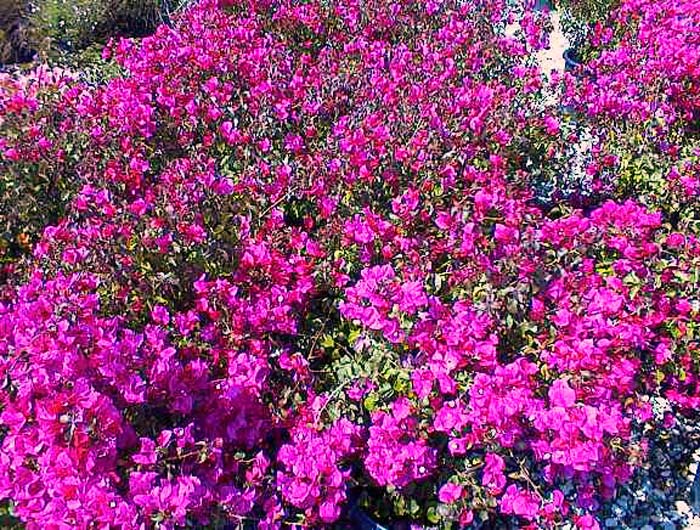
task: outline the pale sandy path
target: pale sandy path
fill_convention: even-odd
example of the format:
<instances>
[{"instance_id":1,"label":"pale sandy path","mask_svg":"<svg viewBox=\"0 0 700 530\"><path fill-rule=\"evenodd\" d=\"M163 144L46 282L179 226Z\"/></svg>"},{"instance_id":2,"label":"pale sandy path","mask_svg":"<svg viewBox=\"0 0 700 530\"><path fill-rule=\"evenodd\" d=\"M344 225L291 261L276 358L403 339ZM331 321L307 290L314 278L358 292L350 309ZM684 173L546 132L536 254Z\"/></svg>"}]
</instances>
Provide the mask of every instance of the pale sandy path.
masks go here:
<instances>
[{"instance_id":1,"label":"pale sandy path","mask_svg":"<svg viewBox=\"0 0 700 530\"><path fill-rule=\"evenodd\" d=\"M569 44L568 40L562 32L559 13L553 10L550 14L553 29L550 35L550 45L549 49L541 50L537 55L539 64L543 72L549 77L554 70L564 71L564 64L563 53L568 48Z\"/></svg>"}]
</instances>

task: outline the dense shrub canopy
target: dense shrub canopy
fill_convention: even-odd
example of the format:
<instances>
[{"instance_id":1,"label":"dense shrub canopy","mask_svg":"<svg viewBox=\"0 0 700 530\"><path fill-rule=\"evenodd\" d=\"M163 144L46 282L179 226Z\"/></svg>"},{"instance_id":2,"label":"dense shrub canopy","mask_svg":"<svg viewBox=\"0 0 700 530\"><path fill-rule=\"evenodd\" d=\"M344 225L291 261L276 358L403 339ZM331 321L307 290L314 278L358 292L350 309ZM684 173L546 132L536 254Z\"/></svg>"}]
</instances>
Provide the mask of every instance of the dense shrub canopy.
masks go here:
<instances>
[{"instance_id":1,"label":"dense shrub canopy","mask_svg":"<svg viewBox=\"0 0 700 530\"><path fill-rule=\"evenodd\" d=\"M27 528L221 528L227 523L277 529L294 523L319 528L344 519L350 502L360 502L372 516L446 526L507 517L524 528L552 528L566 520L586 529L599 527L594 514L644 460L648 437L663 419L653 415L653 400L665 399L679 415L699 406L698 335L700 243L695 216L698 190L697 107L700 77L697 42L676 36L700 30L700 6L689 0L661 10L656 2L628 0L596 29L600 54L581 75L542 76L534 57L547 41L548 15L504 0L202 1L147 39L115 42L104 53L123 70L115 78L92 84L62 70L38 69L25 77L0 77L0 214L4 242L0 324L0 493ZM652 175L633 173L625 163L640 154L653 158ZM580 175L572 173L572 146L579 155ZM505 28L516 21L520 29L511 37ZM673 60L681 53L690 59L685 67Z\"/></svg>"}]
</instances>

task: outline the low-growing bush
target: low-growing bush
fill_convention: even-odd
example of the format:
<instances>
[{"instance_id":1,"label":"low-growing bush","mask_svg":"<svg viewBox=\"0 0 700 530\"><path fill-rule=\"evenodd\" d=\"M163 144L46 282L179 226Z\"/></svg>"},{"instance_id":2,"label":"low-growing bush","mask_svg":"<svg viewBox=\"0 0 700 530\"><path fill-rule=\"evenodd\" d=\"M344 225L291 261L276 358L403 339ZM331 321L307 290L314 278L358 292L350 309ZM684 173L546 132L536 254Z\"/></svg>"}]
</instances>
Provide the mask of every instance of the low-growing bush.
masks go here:
<instances>
[{"instance_id":1,"label":"low-growing bush","mask_svg":"<svg viewBox=\"0 0 700 530\"><path fill-rule=\"evenodd\" d=\"M561 15L561 24L563 33L568 40L570 46L580 61L586 62L595 57L597 39L596 32L602 29L611 29L610 16L614 14L620 4L620 0L556 0L556 6Z\"/></svg>"},{"instance_id":2,"label":"low-growing bush","mask_svg":"<svg viewBox=\"0 0 700 530\"><path fill-rule=\"evenodd\" d=\"M26 24L24 4L21 0L0 0L0 65L11 63L16 63L27 62L31 60L34 51L31 47L31 40L28 35L29 32Z\"/></svg>"},{"instance_id":3,"label":"low-growing bush","mask_svg":"<svg viewBox=\"0 0 700 530\"><path fill-rule=\"evenodd\" d=\"M152 31L159 22L159 2L155 0L30 0L28 20L34 32L33 39L43 45L68 51L81 49L95 42L106 42L111 36L128 35L144 35Z\"/></svg>"},{"instance_id":4,"label":"low-growing bush","mask_svg":"<svg viewBox=\"0 0 700 530\"><path fill-rule=\"evenodd\" d=\"M28 63L34 60L46 61L53 65L63 65L67 63L77 68L83 67L87 56L83 51L95 46L101 48L111 38L142 36L152 33L160 23L170 23L171 16L185 8L188 2L183 0L0 0L0 64Z\"/></svg>"}]
</instances>

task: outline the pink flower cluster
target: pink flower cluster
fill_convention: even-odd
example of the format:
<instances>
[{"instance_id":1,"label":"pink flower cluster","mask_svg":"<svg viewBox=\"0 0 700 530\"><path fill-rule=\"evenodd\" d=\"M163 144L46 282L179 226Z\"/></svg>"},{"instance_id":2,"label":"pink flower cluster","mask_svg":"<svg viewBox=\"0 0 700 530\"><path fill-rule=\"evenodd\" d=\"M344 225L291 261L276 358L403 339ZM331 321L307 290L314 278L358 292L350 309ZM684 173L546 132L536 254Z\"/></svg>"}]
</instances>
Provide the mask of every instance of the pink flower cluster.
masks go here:
<instances>
[{"instance_id":1,"label":"pink flower cluster","mask_svg":"<svg viewBox=\"0 0 700 530\"><path fill-rule=\"evenodd\" d=\"M368 455L364 462L369 474L376 483L383 486L388 485L401 488L430 476L434 472L436 452L424 439L417 438L413 433L418 425L416 419L411 417L410 404L406 398L399 398L391 404L391 413L380 411L372 414L372 425L369 429L369 438L367 442Z\"/></svg>"},{"instance_id":2,"label":"pink flower cluster","mask_svg":"<svg viewBox=\"0 0 700 530\"><path fill-rule=\"evenodd\" d=\"M278 460L283 463L284 471L278 471L277 482L284 499L297 508L304 509L308 521L316 523L333 523L340 517L342 507L346 499L346 484L350 474L348 470L342 470L338 467L340 462L357 450L357 445L360 435L359 427L342 418L321 435L306 428L297 429L292 435L292 443L283 445L279 450Z\"/></svg>"}]
</instances>

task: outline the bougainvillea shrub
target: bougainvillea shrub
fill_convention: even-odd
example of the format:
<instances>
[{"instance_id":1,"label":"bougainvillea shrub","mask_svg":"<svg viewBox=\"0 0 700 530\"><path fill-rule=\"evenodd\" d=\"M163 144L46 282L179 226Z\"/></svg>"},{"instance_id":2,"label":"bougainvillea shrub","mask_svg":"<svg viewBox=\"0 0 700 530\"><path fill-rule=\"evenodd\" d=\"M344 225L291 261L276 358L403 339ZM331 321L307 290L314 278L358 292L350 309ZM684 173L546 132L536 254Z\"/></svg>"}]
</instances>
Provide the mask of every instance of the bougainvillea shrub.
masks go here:
<instances>
[{"instance_id":1,"label":"bougainvillea shrub","mask_svg":"<svg viewBox=\"0 0 700 530\"><path fill-rule=\"evenodd\" d=\"M697 174L698 150L700 146L700 72L697 67L700 56L700 47L695 37L700 29L700 6L694 1L667 4L640 0L623 2L619 9L612 13L607 25L598 25L593 39L598 57L585 65L578 80L569 77L566 90L568 102L584 113L597 143L595 161L592 170L603 175L604 185L613 189L618 197L628 196L644 200L668 214L678 214L696 200L698 191Z\"/></svg>"},{"instance_id":2,"label":"bougainvillea shrub","mask_svg":"<svg viewBox=\"0 0 700 530\"><path fill-rule=\"evenodd\" d=\"M62 178L61 208L55 216L31 218L36 240L5 269L0 300L0 496L27 528L187 528L329 526L343 522L356 502L373 518L447 527L505 518L524 528L554 528L566 521L597 529L596 512L635 473L657 424L651 400L664 396L680 414L698 406L697 334L700 242L691 222L675 223L638 197L606 200L604 188L583 210L563 195L544 207L536 188L558 155L587 116L561 110L533 57L546 44L547 14L501 1L204 1L186 12L174 27L162 26L151 38L113 43L105 53L124 73L100 84L54 77L43 100L29 82L10 78L0 96L8 117L2 126L3 177L19 186L35 171ZM3 219L18 234L29 222L8 202ZM569 76L552 83L578 90L584 82ZM509 37L505 28L517 20L521 29ZM69 160L52 154L70 146Z\"/></svg>"},{"instance_id":3,"label":"bougainvillea shrub","mask_svg":"<svg viewBox=\"0 0 700 530\"><path fill-rule=\"evenodd\" d=\"M0 73L0 126L3 132L0 144L3 156L0 162L0 220L2 233L0 237L0 257L5 265L20 255L29 251L45 226L58 221L62 214L70 192L75 186L74 138L72 138L72 111L69 92L75 76L63 70L40 67L26 75L18 76Z\"/></svg>"}]
</instances>

